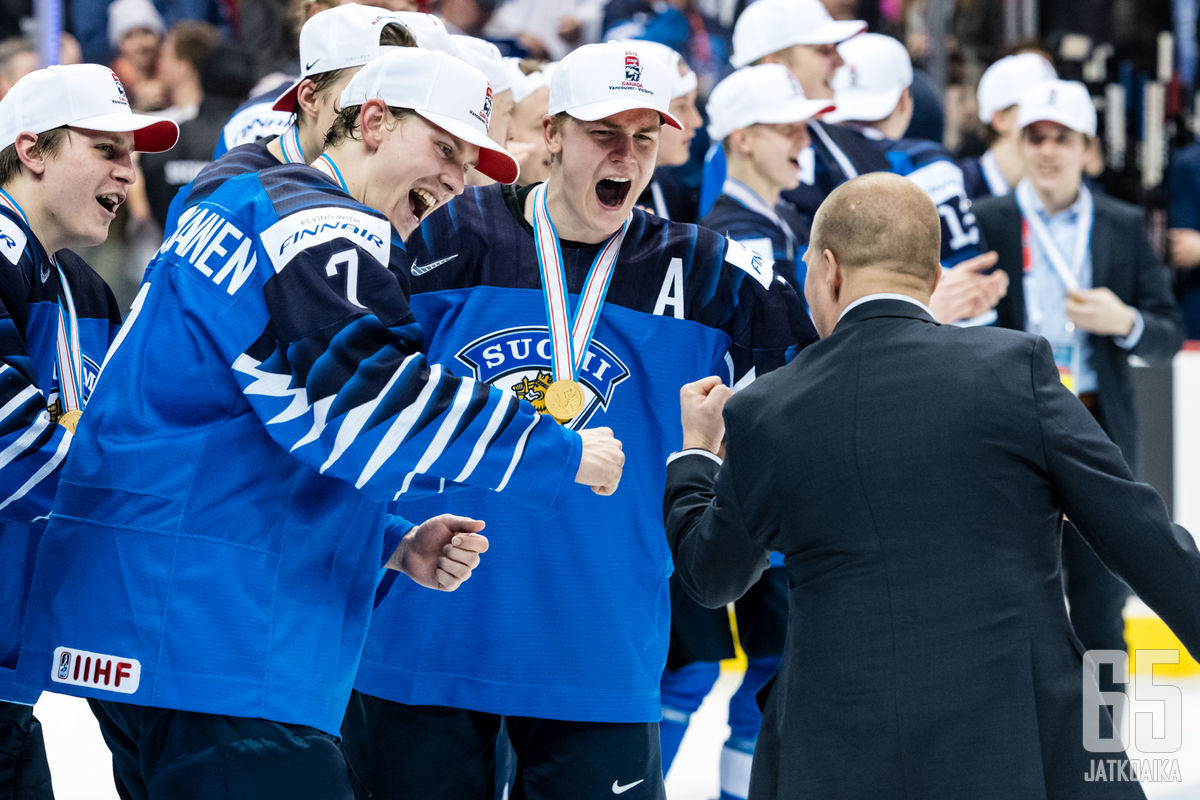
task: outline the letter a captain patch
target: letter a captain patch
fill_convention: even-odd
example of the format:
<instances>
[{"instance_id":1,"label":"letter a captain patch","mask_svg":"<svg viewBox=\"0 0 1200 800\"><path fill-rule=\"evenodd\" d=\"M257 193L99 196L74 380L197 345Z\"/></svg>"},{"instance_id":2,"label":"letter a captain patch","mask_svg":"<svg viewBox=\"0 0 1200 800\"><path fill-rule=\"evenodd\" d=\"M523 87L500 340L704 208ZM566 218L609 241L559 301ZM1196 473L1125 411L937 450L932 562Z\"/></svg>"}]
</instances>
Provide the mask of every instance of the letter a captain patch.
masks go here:
<instances>
[{"instance_id":1,"label":"letter a captain patch","mask_svg":"<svg viewBox=\"0 0 1200 800\"><path fill-rule=\"evenodd\" d=\"M131 695L137 691L140 681L140 662L135 659L101 654L64 647L55 648L51 677L53 682Z\"/></svg>"}]
</instances>

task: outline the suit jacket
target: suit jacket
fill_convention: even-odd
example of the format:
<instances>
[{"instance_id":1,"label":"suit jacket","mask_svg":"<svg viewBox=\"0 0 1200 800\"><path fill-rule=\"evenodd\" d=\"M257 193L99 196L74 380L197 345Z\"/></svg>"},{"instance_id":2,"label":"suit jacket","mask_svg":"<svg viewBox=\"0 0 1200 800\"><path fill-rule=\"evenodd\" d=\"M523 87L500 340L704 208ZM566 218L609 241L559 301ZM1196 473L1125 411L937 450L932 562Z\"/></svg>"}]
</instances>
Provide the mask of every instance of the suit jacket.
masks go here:
<instances>
[{"instance_id":1,"label":"suit jacket","mask_svg":"<svg viewBox=\"0 0 1200 800\"><path fill-rule=\"evenodd\" d=\"M987 800L1143 797L1137 784L1084 782L1093 755L1082 748L1081 648L1063 606L1059 551L1064 510L1100 555L1162 616L1193 653L1200 653L1200 555L1188 532L1171 524L1165 506L1149 486L1134 482L1120 453L1079 401L1061 385L1046 340L1022 332L938 325L913 303L879 298L849 311L830 336L803 350L792 363L761 378L731 399L726 409L727 453L723 466L700 454L683 454L669 464L665 506L668 537L680 579L699 602L714 607L737 597L766 568L768 551L782 552L790 583L789 627L781 670L767 697L751 782L751 798L966 798Z\"/></svg>"},{"instance_id":2,"label":"suit jacket","mask_svg":"<svg viewBox=\"0 0 1200 800\"><path fill-rule=\"evenodd\" d=\"M1146 330L1132 351L1119 347L1111 336L1090 336L1097 379L1101 424L1132 464L1136 451L1136 429L1128 355L1135 354L1149 361L1170 359L1181 347L1183 339L1182 316L1172 295L1169 270L1158 261L1150 248L1141 208L1098 194L1094 194L1095 215L1091 243L1094 287L1109 287L1124 303L1140 310ZM1008 293L997 306L998 326L1024 331L1026 322L1020 213L1014 195L982 199L974 204L976 219L988 247L1000 254L997 268L1006 270L1010 279Z\"/></svg>"}]
</instances>

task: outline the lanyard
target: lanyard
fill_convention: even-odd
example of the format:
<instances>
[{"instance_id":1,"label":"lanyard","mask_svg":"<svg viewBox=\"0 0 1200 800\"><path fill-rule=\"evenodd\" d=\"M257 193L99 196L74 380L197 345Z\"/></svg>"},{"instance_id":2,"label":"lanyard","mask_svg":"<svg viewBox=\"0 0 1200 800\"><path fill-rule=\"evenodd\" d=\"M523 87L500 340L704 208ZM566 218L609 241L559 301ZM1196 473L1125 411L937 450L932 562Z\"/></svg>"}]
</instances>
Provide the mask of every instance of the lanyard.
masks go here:
<instances>
[{"instance_id":1,"label":"lanyard","mask_svg":"<svg viewBox=\"0 0 1200 800\"><path fill-rule=\"evenodd\" d=\"M982 174L991 195L996 196L1004 196L1010 193L1010 188L1003 174L998 165L994 152L989 149L980 157L979 162Z\"/></svg>"},{"instance_id":2,"label":"lanyard","mask_svg":"<svg viewBox=\"0 0 1200 800\"><path fill-rule=\"evenodd\" d=\"M298 124L291 124L280 137L281 148L284 156L284 163L292 164L297 163L308 163L304 155L299 139Z\"/></svg>"},{"instance_id":3,"label":"lanyard","mask_svg":"<svg viewBox=\"0 0 1200 800\"><path fill-rule=\"evenodd\" d=\"M311 166L325 174L334 180L344 192L349 193L346 183L336 165L328 155L323 153L316 160L312 162Z\"/></svg>"},{"instance_id":4,"label":"lanyard","mask_svg":"<svg viewBox=\"0 0 1200 800\"><path fill-rule=\"evenodd\" d=\"M71 290L64 271L51 254L50 258L58 274L59 282L58 309L58 321L56 341L56 368L59 381L59 400L62 412L59 418L64 426L73 431L83 405L82 380L82 357L77 314ZM19 216L28 228L30 223L24 212L8 193L0 188L0 204L7 207Z\"/></svg>"},{"instance_id":5,"label":"lanyard","mask_svg":"<svg viewBox=\"0 0 1200 800\"><path fill-rule=\"evenodd\" d=\"M652 180L650 184L650 189L655 209L655 214L663 219L670 220L669 211L660 185L657 180Z\"/></svg>"},{"instance_id":6,"label":"lanyard","mask_svg":"<svg viewBox=\"0 0 1200 800\"><path fill-rule=\"evenodd\" d=\"M722 187L722 192L750 210L767 218L786 236L788 243L788 256L792 258L796 248L795 236L789 225L784 222L773 208L767 205L762 198L745 184L732 178L727 178Z\"/></svg>"},{"instance_id":7,"label":"lanyard","mask_svg":"<svg viewBox=\"0 0 1200 800\"><path fill-rule=\"evenodd\" d=\"M573 320L570 316L560 244L547 208L545 182L534 189L533 202L533 223L535 243L545 302L552 349L552 370L555 383L563 386L557 393L552 384L546 395L547 409L559 422L569 420L582 411L582 390L574 380L586 357L611 280L615 263L632 215L627 218L619 231L611 236L598 253L587 275ZM556 406L553 401L560 392L571 394L566 406Z\"/></svg>"},{"instance_id":8,"label":"lanyard","mask_svg":"<svg viewBox=\"0 0 1200 800\"><path fill-rule=\"evenodd\" d=\"M833 140L825 130L822 123L818 120L811 120L808 125L809 132L815 133L837 163L847 180L857 177L859 173L849 158Z\"/></svg>"},{"instance_id":9,"label":"lanyard","mask_svg":"<svg viewBox=\"0 0 1200 800\"><path fill-rule=\"evenodd\" d=\"M1015 192L1015 198L1022 216L1022 236L1023 266L1026 276L1032 275L1033 261L1030 237L1036 239L1041 250L1068 291L1081 289L1080 278L1088 254L1093 223L1093 198L1087 187L1081 184L1075 243L1072 261L1069 265L1053 240L1045 224L1034 208L1035 197L1031 184L1027 178L1019 183ZM1036 302L1027 297L1030 320L1036 330L1040 328L1042 313ZM1068 325L1069 331L1073 331L1073 325Z\"/></svg>"}]
</instances>

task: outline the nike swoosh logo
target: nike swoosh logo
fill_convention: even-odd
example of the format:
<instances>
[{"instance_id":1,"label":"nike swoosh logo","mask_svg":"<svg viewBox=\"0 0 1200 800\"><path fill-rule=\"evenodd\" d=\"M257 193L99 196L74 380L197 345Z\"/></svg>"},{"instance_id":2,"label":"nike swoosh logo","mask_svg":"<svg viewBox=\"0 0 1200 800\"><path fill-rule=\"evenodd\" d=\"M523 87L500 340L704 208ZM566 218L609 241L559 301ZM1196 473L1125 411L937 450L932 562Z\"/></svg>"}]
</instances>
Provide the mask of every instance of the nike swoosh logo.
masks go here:
<instances>
[{"instance_id":1,"label":"nike swoosh logo","mask_svg":"<svg viewBox=\"0 0 1200 800\"><path fill-rule=\"evenodd\" d=\"M612 792L617 795L622 794L645 781L641 779L632 783L622 786L615 779L612 788Z\"/></svg>"},{"instance_id":2,"label":"nike swoosh logo","mask_svg":"<svg viewBox=\"0 0 1200 800\"><path fill-rule=\"evenodd\" d=\"M410 269L412 276L420 276L458 257L457 253L450 256L443 258L418 266L415 258Z\"/></svg>"},{"instance_id":3,"label":"nike swoosh logo","mask_svg":"<svg viewBox=\"0 0 1200 800\"><path fill-rule=\"evenodd\" d=\"M306 64L305 63L304 71L306 72L310 71L313 67L315 65L322 59L319 58L315 60Z\"/></svg>"}]
</instances>

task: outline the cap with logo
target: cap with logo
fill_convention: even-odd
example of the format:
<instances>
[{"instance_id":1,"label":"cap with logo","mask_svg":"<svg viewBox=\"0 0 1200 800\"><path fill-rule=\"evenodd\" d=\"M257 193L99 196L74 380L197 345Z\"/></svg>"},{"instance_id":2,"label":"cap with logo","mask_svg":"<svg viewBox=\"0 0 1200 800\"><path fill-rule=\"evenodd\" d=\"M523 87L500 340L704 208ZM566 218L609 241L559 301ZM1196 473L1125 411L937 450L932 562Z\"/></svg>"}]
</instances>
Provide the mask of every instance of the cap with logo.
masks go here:
<instances>
[{"instance_id":1,"label":"cap with logo","mask_svg":"<svg viewBox=\"0 0 1200 800\"><path fill-rule=\"evenodd\" d=\"M787 68L778 64L762 64L737 70L717 84L710 94L706 107L709 117L708 132L714 141L723 140L735 130L762 123L782 124L806 121L834 109L834 104L828 100L808 99L799 83Z\"/></svg>"},{"instance_id":2,"label":"cap with logo","mask_svg":"<svg viewBox=\"0 0 1200 800\"><path fill-rule=\"evenodd\" d=\"M807 45L838 44L866 30L868 24L862 20L835 20L820 0L759 0L745 9L736 22L732 36L733 52L729 62L736 67L743 67L771 54L799 44Z\"/></svg>"},{"instance_id":3,"label":"cap with logo","mask_svg":"<svg viewBox=\"0 0 1200 800\"><path fill-rule=\"evenodd\" d=\"M696 74L685 62L682 55L672 48L659 42L648 40L625 40L621 42L631 46L644 56L651 55L657 55L667 63L673 78L671 92L671 99L680 97L696 89L698 85L698 80Z\"/></svg>"},{"instance_id":4,"label":"cap with logo","mask_svg":"<svg viewBox=\"0 0 1200 800\"><path fill-rule=\"evenodd\" d=\"M0 148L14 144L21 132L40 133L63 126L107 132L130 132L134 134L134 149L143 152L162 152L174 146L179 136L179 127L174 121L132 112L123 85L111 69L97 64L52 65L25 75L0 100Z\"/></svg>"},{"instance_id":5,"label":"cap with logo","mask_svg":"<svg viewBox=\"0 0 1200 800\"><path fill-rule=\"evenodd\" d=\"M290 112L295 108L297 92L302 81L315 75L353 67L361 67L379 54L381 33L388 23L396 23L408 28L397 14L373 7L350 3L321 11L309 18L301 30L299 40L301 75L273 104L272 110Z\"/></svg>"},{"instance_id":6,"label":"cap with logo","mask_svg":"<svg viewBox=\"0 0 1200 800\"><path fill-rule=\"evenodd\" d=\"M1035 53L1022 53L999 59L986 69L980 79L977 90L978 117L982 123L991 124L994 114L1018 103L1020 97L1035 85L1058 78L1054 68L1043 56Z\"/></svg>"},{"instance_id":7,"label":"cap with logo","mask_svg":"<svg viewBox=\"0 0 1200 800\"><path fill-rule=\"evenodd\" d=\"M1050 121L1090 136L1095 136L1097 128L1097 116L1095 106L1085 85L1076 81L1053 80L1039 84L1020 96L1017 124L1019 130L1040 121Z\"/></svg>"},{"instance_id":8,"label":"cap with logo","mask_svg":"<svg viewBox=\"0 0 1200 800\"><path fill-rule=\"evenodd\" d=\"M501 183L512 184L520 172L516 159L487 136L494 93L484 74L460 59L440 51L415 48L391 48L353 76L341 94L340 104L343 109L358 106L372 99L381 99L390 107L411 109L426 120L462 140L479 147L477 170L482 174Z\"/></svg>"},{"instance_id":9,"label":"cap with logo","mask_svg":"<svg viewBox=\"0 0 1200 800\"><path fill-rule=\"evenodd\" d=\"M664 124L682 130L682 123L669 112L674 78L664 58L641 52L641 42L608 42L581 46L565 56L554 70L550 83L548 114L553 115L564 111L577 120L594 121L629 110L646 109L658 112Z\"/></svg>"},{"instance_id":10,"label":"cap with logo","mask_svg":"<svg viewBox=\"0 0 1200 800\"><path fill-rule=\"evenodd\" d=\"M896 108L905 89L911 85L913 78L912 61L903 44L891 37L873 33L864 33L839 45L839 53L845 63L836 72L832 82L837 109L825 118L832 122L852 121L875 122L887 118Z\"/></svg>"}]
</instances>

